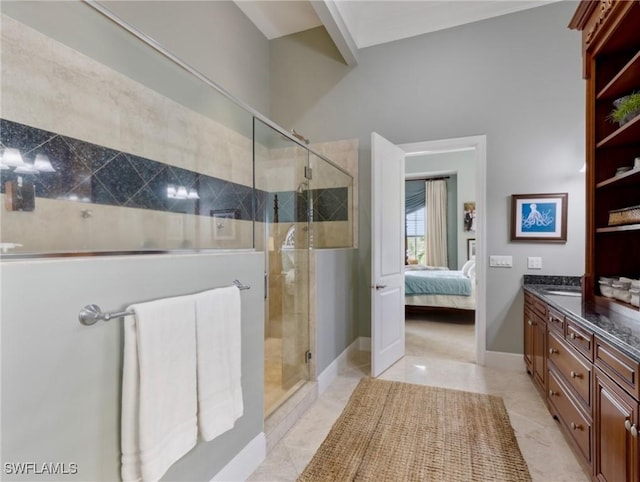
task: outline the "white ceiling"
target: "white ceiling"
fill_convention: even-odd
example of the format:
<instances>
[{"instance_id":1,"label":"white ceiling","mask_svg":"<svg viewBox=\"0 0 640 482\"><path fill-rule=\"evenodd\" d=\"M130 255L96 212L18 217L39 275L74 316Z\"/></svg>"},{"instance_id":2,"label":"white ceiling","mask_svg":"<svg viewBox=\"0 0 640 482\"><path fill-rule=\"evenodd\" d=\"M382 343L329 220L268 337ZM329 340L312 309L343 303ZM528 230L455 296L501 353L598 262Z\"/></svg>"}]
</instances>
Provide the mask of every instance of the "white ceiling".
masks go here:
<instances>
[{"instance_id":1,"label":"white ceiling","mask_svg":"<svg viewBox=\"0 0 640 482\"><path fill-rule=\"evenodd\" d=\"M337 26L343 36L358 49L448 28L547 4L557 0L450 0L446 1L426 0L283 0L234 0L237 5L268 39L272 39L319 26L324 24L332 35L332 30L327 23ZM327 22L327 11L332 18Z\"/></svg>"},{"instance_id":2,"label":"white ceiling","mask_svg":"<svg viewBox=\"0 0 640 482\"><path fill-rule=\"evenodd\" d=\"M313 28L322 25L310 1L305 0L235 0L233 1L268 39L276 38Z\"/></svg>"}]
</instances>

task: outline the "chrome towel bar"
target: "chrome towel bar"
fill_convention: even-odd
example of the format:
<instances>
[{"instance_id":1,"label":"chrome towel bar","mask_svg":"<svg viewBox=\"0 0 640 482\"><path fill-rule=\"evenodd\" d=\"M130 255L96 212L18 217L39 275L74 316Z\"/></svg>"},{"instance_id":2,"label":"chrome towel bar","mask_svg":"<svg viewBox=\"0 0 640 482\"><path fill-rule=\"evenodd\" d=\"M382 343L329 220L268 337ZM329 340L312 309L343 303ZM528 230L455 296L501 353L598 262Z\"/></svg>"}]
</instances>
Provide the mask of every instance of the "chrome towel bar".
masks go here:
<instances>
[{"instance_id":1,"label":"chrome towel bar","mask_svg":"<svg viewBox=\"0 0 640 482\"><path fill-rule=\"evenodd\" d=\"M121 311L103 312L100 307L94 304L83 306L79 313L79 322L86 326L90 326L102 320L104 321L108 321L115 318L133 315L136 314L132 311ZM233 280L232 286L236 286L240 290L247 290L251 287L237 280Z\"/></svg>"}]
</instances>

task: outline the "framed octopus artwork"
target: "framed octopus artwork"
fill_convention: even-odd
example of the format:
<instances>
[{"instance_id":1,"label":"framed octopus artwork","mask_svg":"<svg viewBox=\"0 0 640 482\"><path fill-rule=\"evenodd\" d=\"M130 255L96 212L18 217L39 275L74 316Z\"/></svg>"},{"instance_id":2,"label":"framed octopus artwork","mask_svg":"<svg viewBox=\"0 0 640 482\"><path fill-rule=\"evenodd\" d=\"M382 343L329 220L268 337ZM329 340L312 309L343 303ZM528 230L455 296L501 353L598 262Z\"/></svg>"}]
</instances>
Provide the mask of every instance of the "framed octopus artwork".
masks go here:
<instances>
[{"instance_id":1,"label":"framed octopus artwork","mask_svg":"<svg viewBox=\"0 0 640 482\"><path fill-rule=\"evenodd\" d=\"M554 194L520 194L511 196L511 241L558 242L567 242L567 213L568 193L556 193Z\"/></svg>"}]
</instances>

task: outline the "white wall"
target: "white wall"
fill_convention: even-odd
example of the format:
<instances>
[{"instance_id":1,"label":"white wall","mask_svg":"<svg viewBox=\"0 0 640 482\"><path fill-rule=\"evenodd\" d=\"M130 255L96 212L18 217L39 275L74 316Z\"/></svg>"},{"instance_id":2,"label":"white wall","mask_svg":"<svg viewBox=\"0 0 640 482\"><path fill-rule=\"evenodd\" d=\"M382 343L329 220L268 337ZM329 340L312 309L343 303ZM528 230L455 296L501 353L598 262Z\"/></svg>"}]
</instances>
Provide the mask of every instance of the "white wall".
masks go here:
<instances>
[{"instance_id":1,"label":"white wall","mask_svg":"<svg viewBox=\"0 0 640 482\"><path fill-rule=\"evenodd\" d=\"M522 296L520 286L528 255L543 256L543 274L582 275L584 267L584 179L578 172L584 161L584 85L581 75L580 35L566 27L578 3L561 2L421 36L363 49L359 53L359 64L354 68L346 67L327 45L327 33L321 28L271 41L271 117L281 125L293 126L316 142L353 136L360 138L360 200L360 336L370 335L370 132L375 131L397 144L476 135L487 135L487 254L513 255L513 269L487 269L487 349L518 353L522 351ZM564 244L516 244L509 241L509 200L511 194L569 192L568 242Z\"/></svg>"}]
</instances>

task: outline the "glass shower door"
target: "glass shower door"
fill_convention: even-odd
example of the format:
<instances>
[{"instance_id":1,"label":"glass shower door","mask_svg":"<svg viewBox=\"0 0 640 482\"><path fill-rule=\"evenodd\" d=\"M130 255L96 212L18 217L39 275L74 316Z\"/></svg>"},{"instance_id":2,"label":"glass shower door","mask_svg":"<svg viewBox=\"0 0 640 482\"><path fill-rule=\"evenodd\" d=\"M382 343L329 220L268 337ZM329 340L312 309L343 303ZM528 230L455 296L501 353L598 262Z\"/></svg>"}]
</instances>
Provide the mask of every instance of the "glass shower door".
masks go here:
<instances>
[{"instance_id":1,"label":"glass shower door","mask_svg":"<svg viewBox=\"0 0 640 482\"><path fill-rule=\"evenodd\" d=\"M265 249L265 272L267 276L267 295L265 301L265 416L269 415L309 378L309 369L305 355L309 349L309 227L308 217L309 183L305 176L305 168L308 164L308 151L274 129L255 119L254 130L254 144L256 203L256 249Z\"/></svg>"},{"instance_id":2,"label":"glass shower door","mask_svg":"<svg viewBox=\"0 0 640 482\"><path fill-rule=\"evenodd\" d=\"M353 192L353 179L350 175L321 158L313 153L309 153L309 162L313 175L310 184L309 207L312 211L311 226L313 237L311 245L315 249L336 248L349 247L353 246L353 236L354 230L353 221L354 217Z\"/></svg>"}]
</instances>

